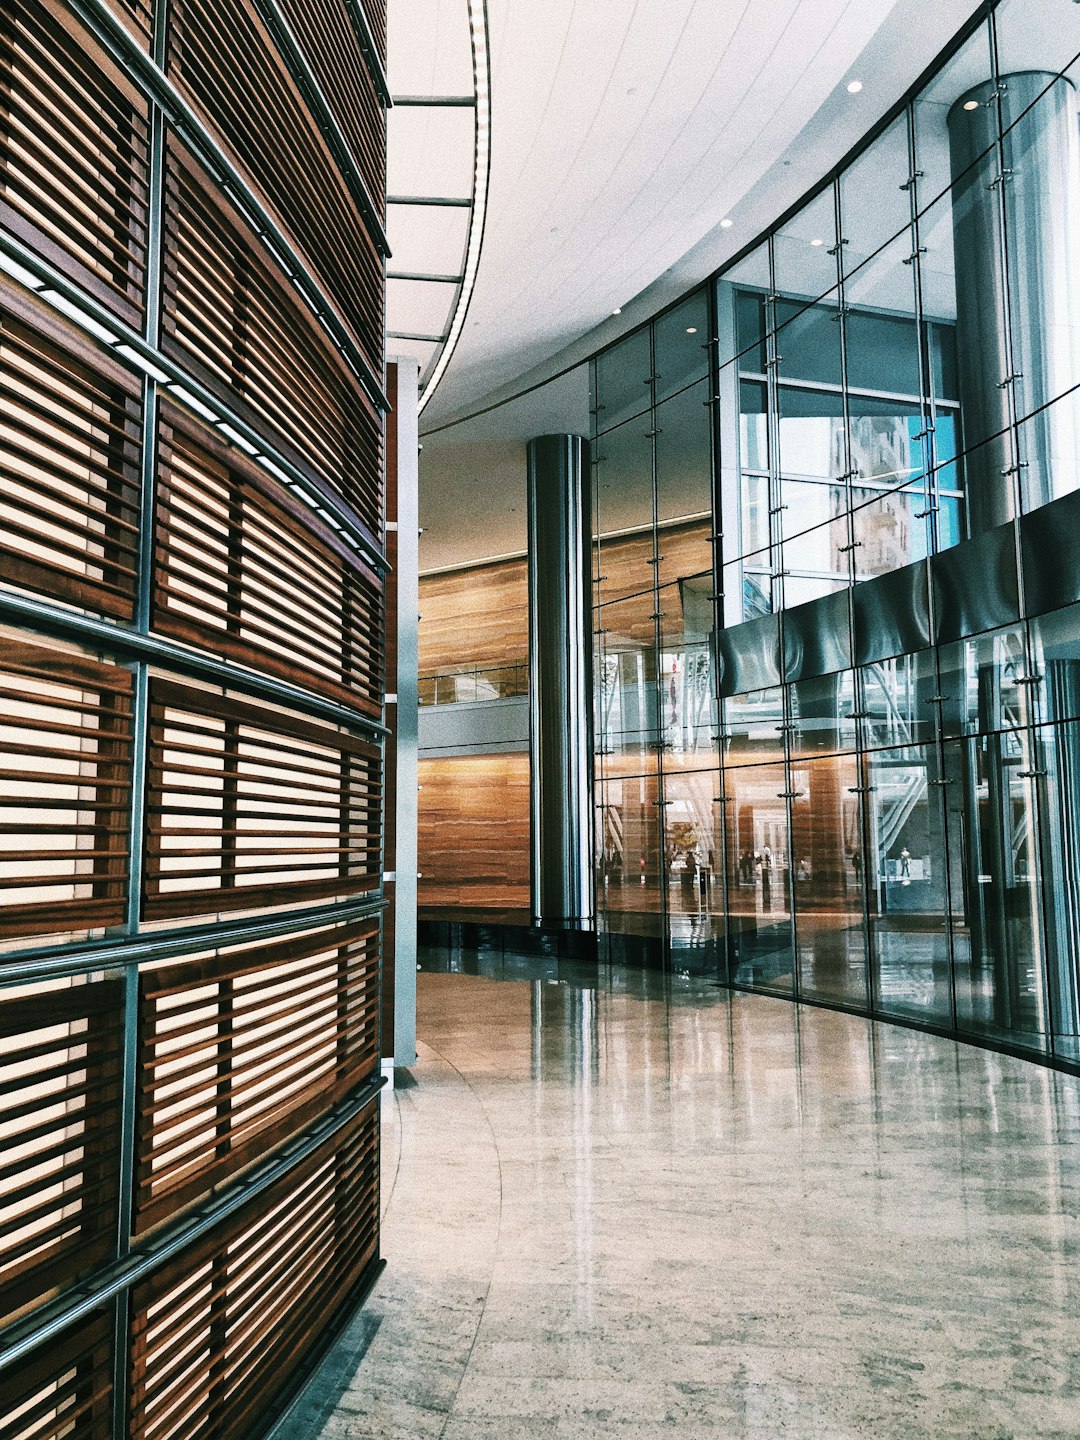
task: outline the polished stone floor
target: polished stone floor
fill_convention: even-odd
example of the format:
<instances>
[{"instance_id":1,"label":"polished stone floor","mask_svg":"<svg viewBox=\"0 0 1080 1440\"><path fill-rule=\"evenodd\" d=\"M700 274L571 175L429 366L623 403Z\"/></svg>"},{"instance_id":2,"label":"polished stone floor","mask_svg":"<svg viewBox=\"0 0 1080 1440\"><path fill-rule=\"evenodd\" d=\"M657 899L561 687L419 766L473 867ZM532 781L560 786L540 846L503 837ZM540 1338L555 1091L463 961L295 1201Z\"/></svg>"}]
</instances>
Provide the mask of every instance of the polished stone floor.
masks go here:
<instances>
[{"instance_id":1,"label":"polished stone floor","mask_svg":"<svg viewBox=\"0 0 1080 1440\"><path fill-rule=\"evenodd\" d=\"M553 961L506 959L491 974L427 973L419 975L420 1062L384 1102L384 1275L287 1430L290 1440L537 1440L541 1437L751 1437L755 1440L882 1440L886 1437L1077 1440L1080 1435L1080 1080L932 1036L775 999L633 973L577 972Z\"/></svg>"}]
</instances>

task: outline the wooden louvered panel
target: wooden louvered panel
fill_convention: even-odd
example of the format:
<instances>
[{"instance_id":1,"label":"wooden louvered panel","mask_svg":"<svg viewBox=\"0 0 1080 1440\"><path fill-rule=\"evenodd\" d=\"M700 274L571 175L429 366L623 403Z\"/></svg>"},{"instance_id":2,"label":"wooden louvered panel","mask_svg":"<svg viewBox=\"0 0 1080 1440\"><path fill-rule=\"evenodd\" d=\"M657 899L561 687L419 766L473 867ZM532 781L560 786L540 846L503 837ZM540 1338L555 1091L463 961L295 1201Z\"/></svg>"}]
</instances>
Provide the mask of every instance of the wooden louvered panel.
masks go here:
<instances>
[{"instance_id":1,"label":"wooden louvered panel","mask_svg":"<svg viewBox=\"0 0 1080 1440\"><path fill-rule=\"evenodd\" d=\"M349 0L282 0L282 9L322 91L329 102L353 156L359 166L370 195L382 215L385 211L386 167L386 119L360 45L356 23L349 14Z\"/></svg>"},{"instance_id":2,"label":"wooden louvered panel","mask_svg":"<svg viewBox=\"0 0 1080 1440\"><path fill-rule=\"evenodd\" d=\"M113 1326L111 1313L97 1312L56 1340L52 1340L0 1376L0 1440L110 1440L112 1433L112 1382Z\"/></svg>"},{"instance_id":3,"label":"wooden louvered panel","mask_svg":"<svg viewBox=\"0 0 1080 1440\"><path fill-rule=\"evenodd\" d=\"M149 48L153 25L153 9L152 0L104 0L109 7L139 39L145 48Z\"/></svg>"},{"instance_id":4,"label":"wooden louvered panel","mask_svg":"<svg viewBox=\"0 0 1080 1440\"><path fill-rule=\"evenodd\" d=\"M143 974L141 985L141 1045L136 1229L140 1232L206 1192L291 1135L369 1078L378 1063L378 920L366 921L270 944L234 950L207 960L183 962Z\"/></svg>"},{"instance_id":5,"label":"wooden louvered panel","mask_svg":"<svg viewBox=\"0 0 1080 1440\"><path fill-rule=\"evenodd\" d=\"M132 323L141 323L147 232L147 106L66 10L51 0L7 0L0 12L0 222Z\"/></svg>"},{"instance_id":6,"label":"wooden louvered panel","mask_svg":"<svg viewBox=\"0 0 1080 1440\"><path fill-rule=\"evenodd\" d=\"M118 980L100 981L70 987L67 981L27 988L0 1003L0 1321L70 1285L113 1256L116 1240L119 1161L120 1077L122 1043L122 987Z\"/></svg>"},{"instance_id":7,"label":"wooden louvered panel","mask_svg":"<svg viewBox=\"0 0 1080 1440\"><path fill-rule=\"evenodd\" d=\"M311 272L320 278L375 374L382 373L383 263L363 223L358 205L309 113L300 92L252 7L243 0L172 0L169 53L169 76L218 134L276 213L283 227L303 253Z\"/></svg>"},{"instance_id":8,"label":"wooden louvered panel","mask_svg":"<svg viewBox=\"0 0 1080 1440\"><path fill-rule=\"evenodd\" d=\"M0 662L0 938L86 930L119 923L125 917L128 868L128 811L131 753L131 672L75 654L6 637Z\"/></svg>"},{"instance_id":9,"label":"wooden louvered panel","mask_svg":"<svg viewBox=\"0 0 1080 1440\"><path fill-rule=\"evenodd\" d=\"M305 1362L320 1346L326 1328L346 1304L378 1247L378 1100L374 1100L346 1129L176 1261L164 1268L134 1293L131 1435L139 1440L246 1440L259 1432Z\"/></svg>"},{"instance_id":10,"label":"wooden louvered panel","mask_svg":"<svg viewBox=\"0 0 1080 1440\"><path fill-rule=\"evenodd\" d=\"M378 718L383 674L382 581L328 526L255 467L169 406L163 413L156 547L155 628L331 695Z\"/></svg>"},{"instance_id":11,"label":"wooden louvered panel","mask_svg":"<svg viewBox=\"0 0 1080 1440\"><path fill-rule=\"evenodd\" d=\"M379 888L381 796L380 754L376 745L328 724L244 700L157 679L152 682L145 916L155 918L296 903Z\"/></svg>"},{"instance_id":12,"label":"wooden louvered panel","mask_svg":"<svg viewBox=\"0 0 1080 1440\"><path fill-rule=\"evenodd\" d=\"M133 614L138 544L141 401L133 378L96 349L84 346L82 358L52 343L0 307L0 572L6 582L128 620Z\"/></svg>"},{"instance_id":13,"label":"wooden louvered panel","mask_svg":"<svg viewBox=\"0 0 1080 1440\"><path fill-rule=\"evenodd\" d=\"M167 227L165 348L184 362L209 385L246 408L257 427L271 426L285 440L295 464L320 476L350 502L374 536L381 536L382 496L381 419L297 295L280 280L260 242L243 225L238 215L208 191L194 162L174 143L170 148Z\"/></svg>"}]
</instances>

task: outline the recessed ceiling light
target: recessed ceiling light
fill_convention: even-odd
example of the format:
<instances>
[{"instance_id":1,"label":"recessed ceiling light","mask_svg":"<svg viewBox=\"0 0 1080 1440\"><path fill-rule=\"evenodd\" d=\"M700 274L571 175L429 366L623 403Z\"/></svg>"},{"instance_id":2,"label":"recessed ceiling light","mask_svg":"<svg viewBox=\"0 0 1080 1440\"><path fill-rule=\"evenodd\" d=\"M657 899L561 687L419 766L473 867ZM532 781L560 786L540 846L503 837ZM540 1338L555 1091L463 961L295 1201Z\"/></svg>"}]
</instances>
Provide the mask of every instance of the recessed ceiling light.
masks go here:
<instances>
[{"instance_id":1,"label":"recessed ceiling light","mask_svg":"<svg viewBox=\"0 0 1080 1440\"><path fill-rule=\"evenodd\" d=\"M612 311L612 315L615 316L621 314L621 307L617 307Z\"/></svg>"},{"instance_id":2,"label":"recessed ceiling light","mask_svg":"<svg viewBox=\"0 0 1080 1440\"><path fill-rule=\"evenodd\" d=\"M964 102L963 109L966 111L972 111L980 108L980 102L976 100L972 99Z\"/></svg>"},{"instance_id":3,"label":"recessed ceiling light","mask_svg":"<svg viewBox=\"0 0 1080 1440\"><path fill-rule=\"evenodd\" d=\"M721 228L731 228L733 222L731 218L725 218L720 221Z\"/></svg>"},{"instance_id":4,"label":"recessed ceiling light","mask_svg":"<svg viewBox=\"0 0 1080 1440\"><path fill-rule=\"evenodd\" d=\"M862 91L863 85L861 81L853 80L847 84L847 92L852 95L857 94Z\"/></svg>"},{"instance_id":5,"label":"recessed ceiling light","mask_svg":"<svg viewBox=\"0 0 1080 1440\"><path fill-rule=\"evenodd\" d=\"M810 241L811 247L819 247L823 245L823 240L820 238L815 238Z\"/></svg>"},{"instance_id":6,"label":"recessed ceiling light","mask_svg":"<svg viewBox=\"0 0 1080 1440\"><path fill-rule=\"evenodd\" d=\"M690 326L692 327L687 327L686 332L687 334L692 335L697 333L697 327Z\"/></svg>"}]
</instances>

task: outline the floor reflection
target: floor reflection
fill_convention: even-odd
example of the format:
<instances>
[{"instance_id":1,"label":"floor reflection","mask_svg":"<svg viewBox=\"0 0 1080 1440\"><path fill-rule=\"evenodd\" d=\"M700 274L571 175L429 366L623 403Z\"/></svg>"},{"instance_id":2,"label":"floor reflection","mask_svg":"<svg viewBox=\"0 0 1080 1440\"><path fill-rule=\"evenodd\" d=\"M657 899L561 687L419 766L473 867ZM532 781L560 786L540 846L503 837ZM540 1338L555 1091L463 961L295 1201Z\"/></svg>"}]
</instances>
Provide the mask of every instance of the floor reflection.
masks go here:
<instances>
[{"instance_id":1,"label":"floor reflection","mask_svg":"<svg viewBox=\"0 0 1080 1440\"><path fill-rule=\"evenodd\" d=\"M412 1088L396 1090L384 1103L384 1277L368 1305L381 1324L329 1419L313 1408L290 1437L438 1437L442 1440L684 1436L849 1440L866 1437L1075 1437L1080 1341L1074 1321L1080 1294L1080 1079L933 1036L759 995L730 993L705 979L497 954L422 955L418 979L421 1050Z\"/></svg>"}]
</instances>

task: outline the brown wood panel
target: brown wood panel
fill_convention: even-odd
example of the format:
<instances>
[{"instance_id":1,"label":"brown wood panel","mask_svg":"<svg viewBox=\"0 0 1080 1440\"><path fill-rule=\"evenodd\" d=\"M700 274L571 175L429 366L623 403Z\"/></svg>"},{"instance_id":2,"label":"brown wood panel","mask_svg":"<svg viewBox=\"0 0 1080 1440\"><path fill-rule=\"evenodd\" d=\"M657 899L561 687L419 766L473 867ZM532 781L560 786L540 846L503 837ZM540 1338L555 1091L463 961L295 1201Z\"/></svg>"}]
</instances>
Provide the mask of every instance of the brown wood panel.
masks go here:
<instances>
[{"instance_id":1,"label":"brown wood panel","mask_svg":"<svg viewBox=\"0 0 1080 1440\"><path fill-rule=\"evenodd\" d=\"M65 7L53 0L7 0L0 12L0 223L133 324L141 323L147 239L148 141L147 105Z\"/></svg>"},{"instance_id":2,"label":"brown wood panel","mask_svg":"<svg viewBox=\"0 0 1080 1440\"><path fill-rule=\"evenodd\" d=\"M154 628L327 694L380 719L383 676L382 580L347 542L283 488L174 406L163 405L156 545Z\"/></svg>"},{"instance_id":3,"label":"brown wood panel","mask_svg":"<svg viewBox=\"0 0 1080 1440\"><path fill-rule=\"evenodd\" d=\"M123 1038L121 981L96 980L73 987L58 982L23 987L0 1003L0 1051L4 1056L0 1081L0 1132L3 1136L0 1173L0 1322L66 1288L113 1257L116 1240L119 1163L120 1075Z\"/></svg>"},{"instance_id":4,"label":"brown wood panel","mask_svg":"<svg viewBox=\"0 0 1080 1440\"><path fill-rule=\"evenodd\" d=\"M209 387L220 393L258 429L275 431L296 466L325 482L350 502L377 542L382 536L382 420L341 356L272 261L263 243L246 228L235 210L212 191L202 170L177 141L168 146L165 281L164 347Z\"/></svg>"},{"instance_id":5,"label":"brown wood panel","mask_svg":"<svg viewBox=\"0 0 1080 1440\"><path fill-rule=\"evenodd\" d=\"M420 577L419 669L422 676L449 673L471 668L527 664L528 654L528 584L526 559L520 558Z\"/></svg>"},{"instance_id":6,"label":"brown wood panel","mask_svg":"<svg viewBox=\"0 0 1080 1440\"><path fill-rule=\"evenodd\" d=\"M131 754L131 672L28 640L5 637L0 650L0 937L13 937L86 930L119 923L124 918L128 867L128 808Z\"/></svg>"},{"instance_id":7,"label":"brown wood panel","mask_svg":"<svg viewBox=\"0 0 1080 1440\"><path fill-rule=\"evenodd\" d=\"M357 735L292 712L158 678L152 678L144 916L159 918L298 903L376 890L380 882L381 764L378 747Z\"/></svg>"},{"instance_id":8,"label":"brown wood panel","mask_svg":"<svg viewBox=\"0 0 1080 1440\"><path fill-rule=\"evenodd\" d=\"M0 568L7 583L127 620L133 616L138 546L141 403L137 382L100 353L90 361L44 337L0 306Z\"/></svg>"},{"instance_id":9,"label":"brown wood panel","mask_svg":"<svg viewBox=\"0 0 1080 1440\"><path fill-rule=\"evenodd\" d=\"M71 1330L33 1351L27 1358L0 1375L0 1440L109 1440L112 1435L112 1397L113 1327L111 1311L97 1311Z\"/></svg>"},{"instance_id":10,"label":"brown wood panel","mask_svg":"<svg viewBox=\"0 0 1080 1440\"><path fill-rule=\"evenodd\" d=\"M169 76L202 115L274 209L286 233L292 236L313 274L320 277L373 371L381 374L383 349L383 261L362 221L358 207L308 111L300 91L253 8L243 0L171 0L168 63ZM382 106L370 113L371 125L384 128Z\"/></svg>"},{"instance_id":11,"label":"brown wood panel","mask_svg":"<svg viewBox=\"0 0 1080 1440\"><path fill-rule=\"evenodd\" d=\"M294 1133L370 1077L378 1065L378 920L370 919L269 944L233 948L213 957L163 966L145 972L140 978L140 1053L135 1230L141 1232L197 1198Z\"/></svg>"},{"instance_id":12,"label":"brown wood panel","mask_svg":"<svg viewBox=\"0 0 1080 1440\"><path fill-rule=\"evenodd\" d=\"M324 1146L133 1292L133 1351L130 1428L131 1440L246 1440L261 1432L277 1401L344 1305L378 1248L378 1099Z\"/></svg>"},{"instance_id":13,"label":"brown wood panel","mask_svg":"<svg viewBox=\"0 0 1080 1440\"><path fill-rule=\"evenodd\" d=\"M530 899L529 800L529 764L527 754L487 755L421 759L419 769L419 904L433 906L528 908Z\"/></svg>"}]
</instances>

